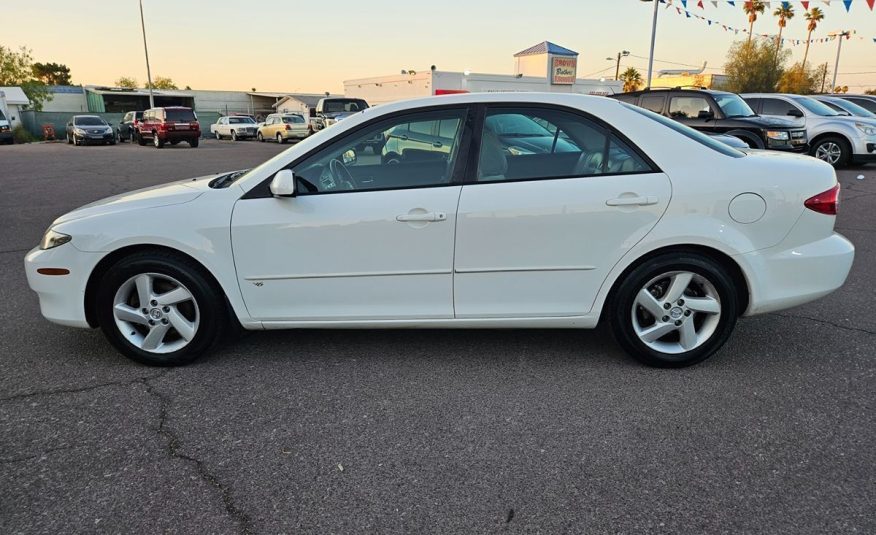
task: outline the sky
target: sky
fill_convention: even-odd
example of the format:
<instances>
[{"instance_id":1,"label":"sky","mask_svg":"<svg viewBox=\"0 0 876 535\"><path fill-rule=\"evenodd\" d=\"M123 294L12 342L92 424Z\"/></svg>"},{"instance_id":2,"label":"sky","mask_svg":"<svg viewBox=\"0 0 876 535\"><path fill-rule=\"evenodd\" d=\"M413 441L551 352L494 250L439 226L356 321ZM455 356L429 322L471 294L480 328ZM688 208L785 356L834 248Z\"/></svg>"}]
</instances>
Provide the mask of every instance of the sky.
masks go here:
<instances>
[{"instance_id":1,"label":"sky","mask_svg":"<svg viewBox=\"0 0 876 535\"><path fill-rule=\"evenodd\" d=\"M621 67L634 66L646 75L653 4L639 0L434 0L334 0L326 2L287 0L143 0L152 75L170 77L181 87L288 92L343 92L343 80L398 73L402 69L424 70L435 64L439 70L490 73L513 73L513 54L545 39L579 52L578 77L614 77L614 62L606 60L622 50L631 51ZM145 84L146 72L137 0L8 0L0 4L3 22L0 45L30 48L35 61L63 63L70 67L75 84L111 85L121 76L133 77ZM688 0L688 11L718 21L713 26L660 5L654 69L684 68L674 63L697 65L708 62L708 72L720 72L729 46L746 35L722 31L721 24L746 29L748 24L739 0L734 8L723 0L715 7L707 0L704 9L696 7L697 0ZM849 85L851 93L876 86L876 15L863 0L852 0L851 13L846 13L842 0L833 0L829 5L813 0L827 14L812 38L824 37L834 30L857 30L856 36L844 42L837 85ZM829 62L832 71L838 42L810 45L810 63ZM794 2L797 16L787 24L784 35L795 40L806 38L806 23L799 0ZM755 23L755 33L776 33L777 19L766 13ZM803 45L791 48L795 62L803 58Z\"/></svg>"}]
</instances>

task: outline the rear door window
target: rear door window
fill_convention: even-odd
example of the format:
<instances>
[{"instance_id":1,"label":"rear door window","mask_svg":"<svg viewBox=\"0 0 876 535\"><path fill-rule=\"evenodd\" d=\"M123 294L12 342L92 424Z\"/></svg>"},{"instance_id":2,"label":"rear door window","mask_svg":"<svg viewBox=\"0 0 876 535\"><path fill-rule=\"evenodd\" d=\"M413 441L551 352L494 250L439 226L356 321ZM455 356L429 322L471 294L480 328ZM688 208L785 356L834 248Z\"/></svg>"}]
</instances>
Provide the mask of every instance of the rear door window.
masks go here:
<instances>
[{"instance_id":1,"label":"rear door window","mask_svg":"<svg viewBox=\"0 0 876 535\"><path fill-rule=\"evenodd\" d=\"M780 99L770 98L764 98L762 105L762 115L770 115L785 116L791 111L797 109L795 106Z\"/></svg>"},{"instance_id":2,"label":"rear door window","mask_svg":"<svg viewBox=\"0 0 876 535\"><path fill-rule=\"evenodd\" d=\"M643 108L656 113L662 113L665 102L665 95L646 95L641 97L639 105Z\"/></svg>"}]
</instances>

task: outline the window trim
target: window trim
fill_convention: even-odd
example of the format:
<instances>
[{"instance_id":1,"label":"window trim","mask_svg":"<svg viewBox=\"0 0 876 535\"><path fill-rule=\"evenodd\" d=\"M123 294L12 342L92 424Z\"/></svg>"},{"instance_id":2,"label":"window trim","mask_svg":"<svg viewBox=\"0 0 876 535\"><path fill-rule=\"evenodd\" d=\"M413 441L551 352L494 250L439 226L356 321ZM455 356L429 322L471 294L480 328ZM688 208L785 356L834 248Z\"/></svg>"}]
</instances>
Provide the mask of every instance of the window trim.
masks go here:
<instances>
[{"instance_id":1,"label":"window trim","mask_svg":"<svg viewBox=\"0 0 876 535\"><path fill-rule=\"evenodd\" d=\"M466 173L463 185L495 185L507 183L575 179L588 179L596 177L606 177L651 174L663 172L656 163L625 135L600 118L582 110L566 106L554 104L519 102L507 101L509 102L483 103L475 105L478 109L475 115L475 121L473 130L477 133L473 138ZM620 172L583 175L570 175L546 177L536 177L487 181L477 181L477 172L479 161L481 140L488 109L520 109L524 108L535 109L542 109L570 113L588 120L598 128L606 132L606 146L610 145L613 136L637 155L650 169L646 171ZM608 163L604 157L603 166Z\"/></svg>"},{"instance_id":2,"label":"window trim","mask_svg":"<svg viewBox=\"0 0 876 535\"><path fill-rule=\"evenodd\" d=\"M374 192L461 186L468 169L472 144L473 104L443 104L412 109L402 110L377 117L355 127L308 151L290 162L277 171L291 169L314 154L333 145L342 143L346 139L354 136L380 123L391 121L411 115L458 110L463 112L459 151L450 178L448 183L365 189L357 190L345 190L318 192L301 192L297 187L295 196L310 196L344 194L354 194ZM276 171L241 196L240 200L271 198L270 185Z\"/></svg>"}]
</instances>

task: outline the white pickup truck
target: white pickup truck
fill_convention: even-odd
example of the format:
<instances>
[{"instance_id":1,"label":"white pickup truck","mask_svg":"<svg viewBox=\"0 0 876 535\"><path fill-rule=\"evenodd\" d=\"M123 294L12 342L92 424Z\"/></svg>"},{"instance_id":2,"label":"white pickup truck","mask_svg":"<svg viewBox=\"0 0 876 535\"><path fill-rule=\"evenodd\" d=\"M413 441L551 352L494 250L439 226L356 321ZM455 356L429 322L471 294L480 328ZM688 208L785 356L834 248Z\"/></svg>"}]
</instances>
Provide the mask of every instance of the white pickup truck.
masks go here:
<instances>
[{"instance_id":1,"label":"white pickup truck","mask_svg":"<svg viewBox=\"0 0 876 535\"><path fill-rule=\"evenodd\" d=\"M251 139L256 137L258 130L258 126L254 119L250 116L244 115L236 116L232 115L219 118L216 123L210 125L210 130L217 140L225 138L229 138L235 141L242 139Z\"/></svg>"},{"instance_id":2,"label":"white pickup truck","mask_svg":"<svg viewBox=\"0 0 876 535\"><path fill-rule=\"evenodd\" d=\"M310 108L311 130L314 132L321 130L338 122L344 118L368 108L369 106L365 100L357 98L335 97L326 97L320 99L315 108Z\"/></svg>"}]
</instances>

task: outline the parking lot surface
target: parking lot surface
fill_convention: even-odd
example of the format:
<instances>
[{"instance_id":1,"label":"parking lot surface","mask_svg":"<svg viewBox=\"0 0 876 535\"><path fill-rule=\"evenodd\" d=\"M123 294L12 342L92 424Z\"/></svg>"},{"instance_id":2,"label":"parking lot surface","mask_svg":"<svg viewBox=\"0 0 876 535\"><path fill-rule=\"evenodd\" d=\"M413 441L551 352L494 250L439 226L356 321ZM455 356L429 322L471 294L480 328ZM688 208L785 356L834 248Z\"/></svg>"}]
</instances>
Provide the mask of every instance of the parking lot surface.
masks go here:
<instances>
[{"instance_id":1,"label":"parking lot surface","mask_svg":"<svg viewBox=\"0 0 876 535\"><path fill-rule=\"evenodd\" d=\"M619 350L605 327L592 331L294 331L253 333L185 368L162 370L139 366L118 355L97 331L69 329L43 321L24 275L22 258L56 216L98 198L171 180L252 166L285 148L274 143L205 141L200 147L74 147L59 143L0 147L0 267L0 533L141 532L258 533L441 532L493 532L876 533L876 377L876 165L839 172L844 191L837 228L855 243L858 253L847 285L824 300L784 312L741 320L730 342L706 363L680 371L643 368Z\"/></svg>"}]
</instances>

